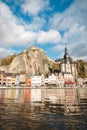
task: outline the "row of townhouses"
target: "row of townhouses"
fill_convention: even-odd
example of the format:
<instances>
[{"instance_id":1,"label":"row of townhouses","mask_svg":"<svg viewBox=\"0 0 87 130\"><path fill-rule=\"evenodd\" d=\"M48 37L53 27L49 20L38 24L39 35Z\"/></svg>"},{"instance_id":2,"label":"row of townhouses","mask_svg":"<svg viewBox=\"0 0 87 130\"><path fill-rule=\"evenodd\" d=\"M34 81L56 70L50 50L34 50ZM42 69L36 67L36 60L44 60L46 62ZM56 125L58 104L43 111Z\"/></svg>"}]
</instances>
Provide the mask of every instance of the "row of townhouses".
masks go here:
<instances>
[{"instance_id":1,"label":"row of townhouses","mask_svg":"<svg viewBox=\"0 0 87 130\"><path fill-rule=\"evenodd\" d=\"M8 86L6 87L15 86L22 86L20 87L24 86L28 87L33 86L40 86L49 85L47 84L52 85L50 84L54 85L58 85L56 86L60 85L64 85L64 79L59 75L52 74L50 75L46 78L45 77L42 73L42 75L38 75L32 76L28 74L22 73L18 74L12 73L5 73L4 71L0 71L0 86Z\"/></svg>"},{"instance_id":2,"label":"row of townhouses","mask_svg":"<svg viewBox=\"0 0 87 130\"><path fill-rule=\"evenodd\" d=\"M28 74L23 73L23 72L19 74L13 73L5 73L4 71L0 71L0 86L5 86L10 87L14 86L27 87L32 87L30 86L34 87L37 86L35 87L50 85L55 85L59 87L62 87L68 84L68 86L76 85L75 84L73 77L69 77L67 76L65 77L61 75L63 74L59 73L58 75L54 74L49 75L47 78L42 74L43 75L36 75L32 76ZM85 78L84 81L83 81L84 80L80 78L77 80L78 84L83 84L83 82L85 82Z\"/></svg>"}]
</instances>

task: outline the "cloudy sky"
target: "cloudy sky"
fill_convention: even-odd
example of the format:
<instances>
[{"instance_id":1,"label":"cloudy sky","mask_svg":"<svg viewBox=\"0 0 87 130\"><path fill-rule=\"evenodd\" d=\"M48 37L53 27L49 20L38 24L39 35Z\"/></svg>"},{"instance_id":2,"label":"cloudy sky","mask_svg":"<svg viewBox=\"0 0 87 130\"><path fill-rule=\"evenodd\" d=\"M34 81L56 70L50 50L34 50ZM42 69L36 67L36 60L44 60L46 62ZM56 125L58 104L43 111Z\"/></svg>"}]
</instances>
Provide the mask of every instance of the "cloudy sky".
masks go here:
<instances>
[{"instance_id":1,"label":"cloudy sky","mask_svg":"<svg viewBox=\"0 0 87 130\"><path fill-rule=\"evenodd\" d=\"M82 58L87 60L87 0L0 0L0 57L3 57L9 55L9 54L18 53L29 47L30 45L34 45L41 48L45 51L48 56L54 60L63 56L65 45L67 46L69 53L74 59L78 59Z\"/></svg>"}]
</instances>

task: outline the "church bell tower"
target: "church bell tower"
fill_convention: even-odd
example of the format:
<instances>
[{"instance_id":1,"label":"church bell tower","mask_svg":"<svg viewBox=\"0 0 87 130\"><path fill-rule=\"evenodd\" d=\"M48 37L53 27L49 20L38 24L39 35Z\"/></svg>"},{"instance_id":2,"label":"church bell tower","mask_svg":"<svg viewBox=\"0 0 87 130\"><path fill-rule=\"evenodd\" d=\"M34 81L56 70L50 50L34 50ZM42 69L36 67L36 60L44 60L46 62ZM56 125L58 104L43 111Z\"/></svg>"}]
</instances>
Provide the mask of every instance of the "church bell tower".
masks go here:
<instances>
[{"instance_id":1,"label":"church bell tower","mask_svg":"<svg viewBox=\"0 0 87 130\"><path fill-rule=\"evenodd\" d=\"M66 80L68 80L75 81L75 80L77 76L77 72L76 65L73 61L71 57L69 56L67 48L65 47L64 55L60 66L61 73L63 74Z\"/></svg>"}]
</instances>

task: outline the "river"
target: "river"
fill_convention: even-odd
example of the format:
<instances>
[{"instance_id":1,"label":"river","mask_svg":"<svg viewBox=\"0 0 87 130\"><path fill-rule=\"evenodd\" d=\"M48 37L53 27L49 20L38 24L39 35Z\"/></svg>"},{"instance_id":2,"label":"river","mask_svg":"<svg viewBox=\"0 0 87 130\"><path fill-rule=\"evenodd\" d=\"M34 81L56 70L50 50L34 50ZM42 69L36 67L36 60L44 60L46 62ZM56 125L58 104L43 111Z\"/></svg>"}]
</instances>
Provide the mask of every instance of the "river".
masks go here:
<instances>
[{"instance_id":1,"label":"river","mask_svg":"<svg viewBox=\"0 0 87 130\"><path fill-rule=\"evenodd\" d=\"M49 89L33 89L25 88L27 89L17 88L6 88L4 89L0 89L0 130L87 130L87 88L67 88Z\"/></svg>"}]
</instances>

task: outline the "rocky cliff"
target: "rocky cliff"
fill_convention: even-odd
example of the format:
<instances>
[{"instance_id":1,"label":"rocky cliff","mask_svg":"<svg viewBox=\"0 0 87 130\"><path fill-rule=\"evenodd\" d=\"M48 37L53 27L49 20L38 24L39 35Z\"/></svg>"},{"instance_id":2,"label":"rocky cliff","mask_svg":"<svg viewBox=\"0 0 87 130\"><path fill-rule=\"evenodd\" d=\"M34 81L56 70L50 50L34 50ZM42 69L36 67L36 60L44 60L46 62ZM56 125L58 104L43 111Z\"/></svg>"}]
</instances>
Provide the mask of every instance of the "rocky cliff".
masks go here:
<instances>
[{"instance_id":1,"label":"rocky cliff","mask_svg":"<svg viewBox=\"0 0 87 130\"><path fill-rule=\"evenodd\" d=\"M31 47L25 50L23 50L25 51L17 55L13 58L11 63L8 65L6 65L0 66L0 70L4 70L6 72L14 72L12 73L24 72L29 73L33 75L38 74L43 74L41 73L46 74L47 74L54 69L58 69L58 64L56 63L52 60L46 56L45 52L41 49L34 46L31 46Z\"/></svg>"},{"instance_id":2,"label":"rocky cliff","mask_svg":"<svg viewBox=\"0 0 87 130\"><path fill-rule=\"evenodd\" d=\"M77 60L76 62L78 74L78 77L87 78L87 62L82 60Z\"/></svg>"}]
</instances>

